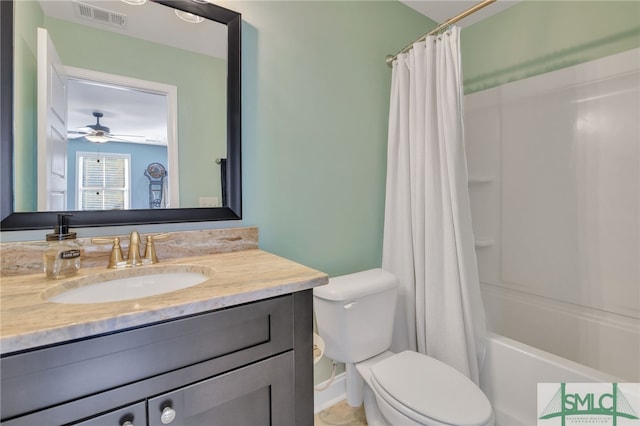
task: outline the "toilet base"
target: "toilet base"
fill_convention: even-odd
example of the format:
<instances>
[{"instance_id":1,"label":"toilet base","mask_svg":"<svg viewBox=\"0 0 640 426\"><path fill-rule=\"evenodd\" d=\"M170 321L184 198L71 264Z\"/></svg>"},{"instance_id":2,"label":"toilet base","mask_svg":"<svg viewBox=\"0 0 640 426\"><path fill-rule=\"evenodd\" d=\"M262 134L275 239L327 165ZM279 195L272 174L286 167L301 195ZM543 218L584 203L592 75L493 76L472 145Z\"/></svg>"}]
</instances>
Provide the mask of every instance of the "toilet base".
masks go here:
<instances>
[{"instance_id":1,"label":"toilet base","mask_svg":"<svg viewBox=\"0 0 640 426\"><path fill-rule=\"evenodd\" d=\"M363 388L365 387L362 376L357 371L355 364L346 362L345 367L346 384L345 382L346 392L346 397L348 405L352 407L358 407L362 405L363 401Z\"/></svg>"}]
</instances>

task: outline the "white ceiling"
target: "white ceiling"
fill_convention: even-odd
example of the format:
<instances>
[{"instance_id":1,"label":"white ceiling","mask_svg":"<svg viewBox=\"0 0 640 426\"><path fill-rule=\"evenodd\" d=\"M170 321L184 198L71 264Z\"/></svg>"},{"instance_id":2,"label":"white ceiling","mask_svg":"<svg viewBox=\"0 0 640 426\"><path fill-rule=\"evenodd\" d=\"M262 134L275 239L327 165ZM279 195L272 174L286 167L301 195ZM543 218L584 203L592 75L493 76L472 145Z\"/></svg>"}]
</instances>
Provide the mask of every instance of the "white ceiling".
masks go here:
<instances>
[{"instance_id":1,"label":"white ceiling","mask_svg":"<svg viewBox=\"0 0 640 426\"><path fill-rule=\"evenodd\" d=\"M135 89L127 89L106 84L95 84L84 80L68 79L68 130L80 129L90 124L97 124L92 112L100 112L104 114L100 121L101 125L109 127L112 134L122 141L128 140L138 143L167 145L168 136L168 98L163 94Z\"/></svg>"},{"instance_id":2,"label":"white ceiling","mask_svg":"<svg viewBox=\"0 0 640 426\"><path fill-rule=\"evenodd\" d=\"M479 3L480 0L469 1L465 0L399 0L403 3L440 24ZM496 2L489 5L458 22L457 25L463 28L502 11L512 6L521 0L497 0Z\"/></svg>"},{"instance_id":3,"label":"white ceiling","mask_svg":"<svg viewBox=\"0 0 640 426\"><path fill-rule=\"evenodd\" d=\"M40 0L40 5L45 15L51 17L121 34L127 36L134 37L215 57L226 58L226 25L209 20L205 20L199 24L188 23L178 18L171 8L150 1L138 6L131 5L118 0L90 0L62 1ZM78 14L72 3L87 5L106 12L113 12L125 18L126 24L122 27L113 26Z\"/></svg>"}]
</instances>

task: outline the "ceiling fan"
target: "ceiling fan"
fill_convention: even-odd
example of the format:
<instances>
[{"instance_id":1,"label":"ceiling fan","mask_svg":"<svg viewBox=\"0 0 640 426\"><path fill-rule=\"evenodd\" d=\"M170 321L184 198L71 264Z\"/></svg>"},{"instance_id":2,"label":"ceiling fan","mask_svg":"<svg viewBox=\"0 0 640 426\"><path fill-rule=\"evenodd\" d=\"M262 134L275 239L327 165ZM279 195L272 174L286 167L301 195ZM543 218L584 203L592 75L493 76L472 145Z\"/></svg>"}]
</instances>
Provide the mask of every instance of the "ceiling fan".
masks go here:
<instances>
[{"instance_id":1,"label":"ceiling fan","mask_svg":"<svg viewBox=\"0 0 640 426\"><path fill-rule=\"evenodd\" d=\"M143 136L129 135L116 135L111 133L110 128L101 124L100 119L105 115L101 112L94 111L92 114L96 119L96 124L89 124L76 130L72 130L68 131L68 138L75 139L83 137L88 141L94 143L103 143L111 141L143 142L147 139Z\"/></svg>"}]
</instances>

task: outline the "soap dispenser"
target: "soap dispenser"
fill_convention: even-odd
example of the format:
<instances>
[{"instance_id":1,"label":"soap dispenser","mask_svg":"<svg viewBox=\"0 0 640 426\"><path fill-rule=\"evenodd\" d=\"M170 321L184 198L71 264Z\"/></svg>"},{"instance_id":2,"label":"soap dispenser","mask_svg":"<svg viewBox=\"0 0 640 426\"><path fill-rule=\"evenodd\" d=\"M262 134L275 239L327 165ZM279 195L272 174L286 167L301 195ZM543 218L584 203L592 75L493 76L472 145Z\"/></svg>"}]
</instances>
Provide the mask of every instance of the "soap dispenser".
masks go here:
<instances>
[{"instance_id":1,"label":"soap dispenser","mask_svg":"<svg viewBox=\"0 0 640 426\"><path fill-rule=\"evenodd\" d=\"M75 232L69 232L67 217L72 215L64 214L58 214L57 224L54 229L54 233L46 234L47 247L44 253L44 270L47 277L53 279L59 279L69 277L76 274L80 268L81 264L81 252L79 244L77 242Z\"/></svg>"}]
</instances>

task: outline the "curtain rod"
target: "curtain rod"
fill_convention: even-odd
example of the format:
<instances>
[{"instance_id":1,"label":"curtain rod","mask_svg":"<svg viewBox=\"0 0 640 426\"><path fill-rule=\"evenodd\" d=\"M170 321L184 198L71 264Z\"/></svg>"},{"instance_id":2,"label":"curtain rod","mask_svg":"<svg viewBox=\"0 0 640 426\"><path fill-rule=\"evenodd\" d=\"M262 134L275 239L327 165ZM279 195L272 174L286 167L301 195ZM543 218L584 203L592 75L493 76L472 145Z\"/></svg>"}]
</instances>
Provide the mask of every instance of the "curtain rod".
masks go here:
<instances>
[{"instance_id":1,"label":"curtain rod","mask_svg":"<svg viewBox=\"0 0 640 426\"><path fill-rule=\"evenodd\" d=\"M484 0L477 4L455 16L447 20L419 38L410 44L406 46L395 55L387 55L385 61L390 68L393 62L400 54L405 53L411 49L415 43L425 40L429 36L437 33L455 23L496 1L497 0Z\"/></svg>"}]
</instances>

